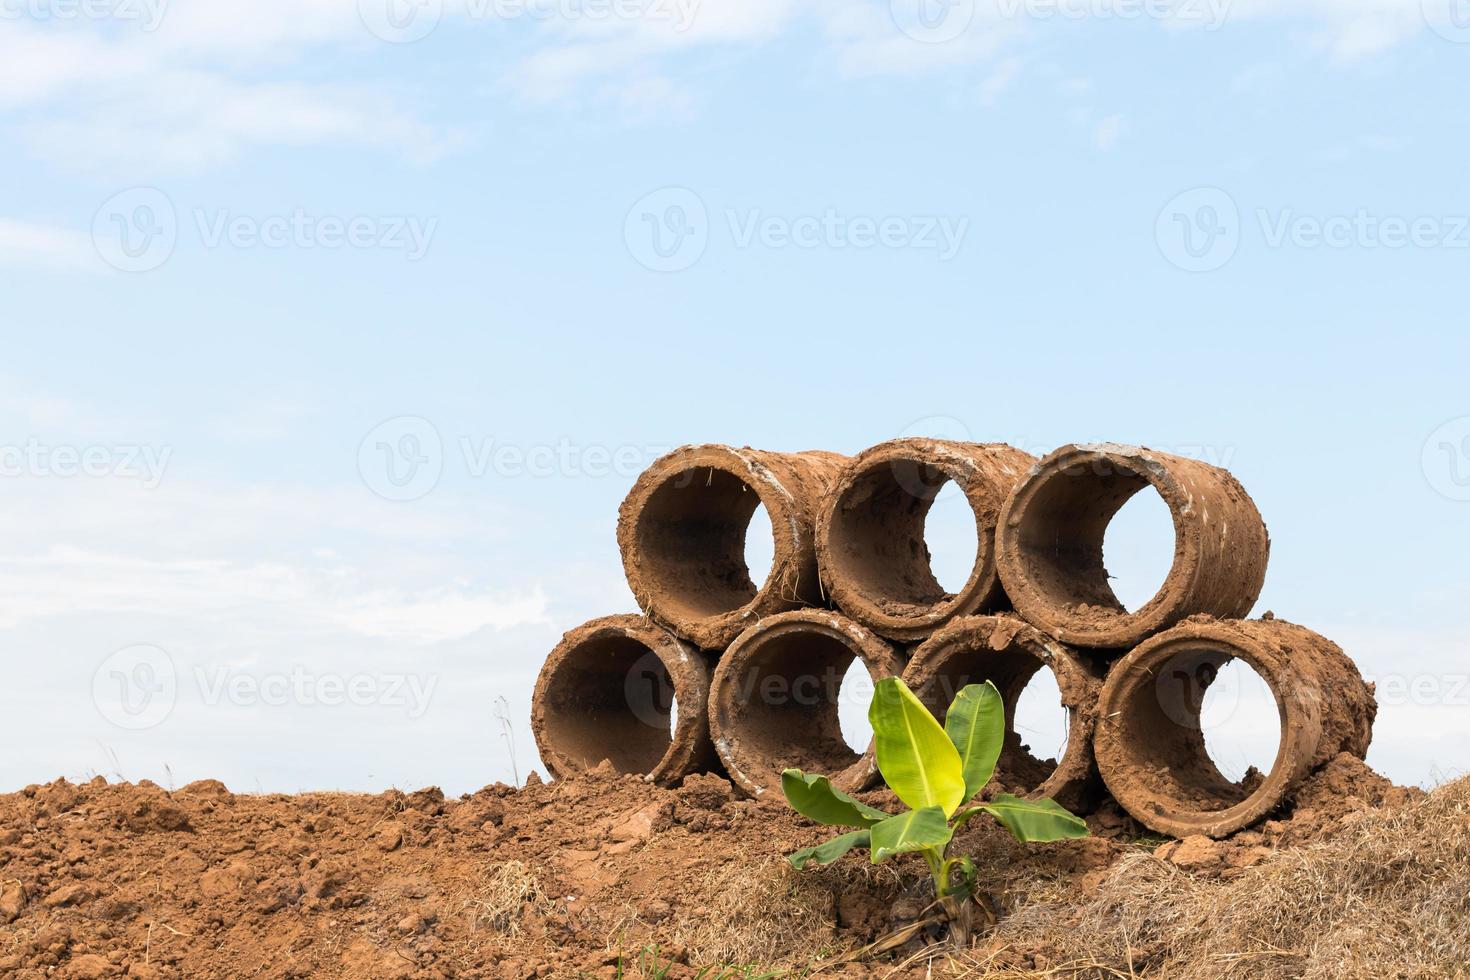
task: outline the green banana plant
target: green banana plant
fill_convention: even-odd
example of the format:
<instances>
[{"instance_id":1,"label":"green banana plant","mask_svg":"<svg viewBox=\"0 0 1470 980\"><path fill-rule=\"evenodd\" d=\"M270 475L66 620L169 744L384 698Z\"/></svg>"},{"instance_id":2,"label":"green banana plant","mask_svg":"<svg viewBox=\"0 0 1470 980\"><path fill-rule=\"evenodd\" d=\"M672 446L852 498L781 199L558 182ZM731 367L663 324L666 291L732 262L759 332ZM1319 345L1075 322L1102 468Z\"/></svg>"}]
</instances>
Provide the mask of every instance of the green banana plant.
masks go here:
<instances>
[{"instance_id":1,"label":"green banana plant","mask_svg":"<svg viewBox=\"0 0 1470 980\"><path fill-rule=\"evenodd\" d=\"M834 788L827 777L787 768L782 775L783 792L793 809L823 825L851 828L849 832L787 856L798 871L811 863L829 864L855 848L867 847L875 864L902 853L920 853L932 874L937 904L949 920L951 938L958 943L969 943L969 900L975 893L975 867L969 858L947 854L954 832L982 811L992 816L1021 842L1047 842L1088 836L1086 823L1050 799L1026 800L1004 792L984 801L975 798L991 780L1005 737L1004 705L998 691L991 682L963 687L949 708L943 727L899 678L886 678L877 683L868 716L874 732L877 767L889 787L909 809L895 815L876 809Z\"/></svg>"}]
</instances>

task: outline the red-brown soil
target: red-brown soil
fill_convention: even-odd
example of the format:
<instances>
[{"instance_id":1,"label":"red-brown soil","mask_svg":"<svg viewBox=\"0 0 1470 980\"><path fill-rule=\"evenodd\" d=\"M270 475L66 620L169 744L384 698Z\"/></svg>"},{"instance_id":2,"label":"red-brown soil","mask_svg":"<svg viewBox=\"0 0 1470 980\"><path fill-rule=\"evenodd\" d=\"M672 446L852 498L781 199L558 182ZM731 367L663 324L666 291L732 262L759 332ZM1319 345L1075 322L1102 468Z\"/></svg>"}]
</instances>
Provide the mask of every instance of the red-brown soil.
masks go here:
<instances>
[{"instance_id":1,"label":"red-brown soil","mask_svg":"<svg viewBox=\"0 0 1470 980\"><path fill-rule=\"evenodd\" d=\"M1002 918L971 955L931 961L920 943L876 963L842 963L840 957L916 918L926 903L923 863L904 859L875 867L856 853L828 868L794 873L782 855L829 836L776 801L740 799L721 777L698 775L669 790L603 767L573 779L515 789L498 784L456 800L430 790L378 794L236 795L212 780L169 791L152 784L56 782L0 797L0 977L665 977L711 979L814 966L831 976L1030 975L1078 961L1066 937L1145 868L1172 881L1233 882L1384 813L1417 813L1422 793L1393 787L1344 754L1301 788L1294 811L1221 842L1198 838L1164 844L1111 807L1090 818L1096 837L1052 845L1018 845L999 829L975 820L958 839L957 850L974 856ZM1109 976L1148 971L1148 952L1135 932L1125 961L1079 966L1064 975ZM862 795L873 805L894 805L883 790Z\"/></svg>"}]
</instances>

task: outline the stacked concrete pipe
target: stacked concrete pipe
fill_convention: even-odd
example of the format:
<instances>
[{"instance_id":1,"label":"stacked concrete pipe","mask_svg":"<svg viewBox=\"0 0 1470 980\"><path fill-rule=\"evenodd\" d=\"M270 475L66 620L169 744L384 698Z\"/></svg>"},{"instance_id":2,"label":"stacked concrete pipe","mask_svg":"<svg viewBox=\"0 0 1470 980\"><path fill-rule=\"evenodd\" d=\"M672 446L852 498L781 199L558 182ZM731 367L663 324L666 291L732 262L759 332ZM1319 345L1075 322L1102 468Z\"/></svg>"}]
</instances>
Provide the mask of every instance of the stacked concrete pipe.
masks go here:
<instances>
[{"instance_id":1,"label":"stacked concrete pipe","mask_svg":"<svg viewBox=\"0 0 1470 980\"><path fill-rule=\"evenodd\" d=\"M995 531L1002 507L1015 484L1036 461L1031 455L1005 445L908 438L879 444L851 459L841 470L823 502L817 524L816 551L827 593L844 613L878 633L901 642L920 642L954 617L1005 607L996 567L994 547ZM955 594L946 593L933 574L924 536L925 519L940 490L952 482L964 495L975 517L977 552L968 579Z\"/></svg>"},{"instance_id":2,"label":"stacked concrete pipe","mask_svg":"<svg viewBox=\"0 0 1470 980\"><path fill-rule=\"evenodd\" d=\"M609 761L620 771L643 773L651 781L667 785L677 784L685 775L713 767L715 760L703 707L709 692L711 661L707 654L678 639L640 615L617 615L594 620L567 633L545 661L532 697L532 729L544 764L553 776L567 777Z\"/></svg>"},{"instance_id":3,"label":"stacked concrete pipe","mask_svg":"<svg viewBox=\"0 0 1470 980\"><path fill-rule=\"evenodd\" d=\"M857 753L845 742L838 717L840 685L853 662L861 663L872 681L900 674L905 663L899 649L847 618L830 611L813 609L788 612L766 619L743 632L718 661L709 693L709 722L717 753L733 783L755 797L779 787L782 770L792 767L828 775L837 788L851 793L871 787L877 776L873 747Z\"/></svg>"},{"instance_id":4,"label":"stacked concrete pipe","mask_svg":"<svg viewBox=\"0 0 1470 980\"><path fill-rule=\"evenodd\" d=\"M900 674L938 716L964 684L992 680L1003 695L1008 731L998 770L1009 788L1086 813L1108 794L1142 824L1168 834L1229 834L1278 809L1311 773L1340 752L1366 754L1374 711L1371 689L1339 648L1310 630L1270 618L1244 622L1262 587L1270 543L1263 520L1239 482L1219 467L1149 449L1109 444L1063 446L1040 461L1009 446L902 438L849 458L826 452L778 453L711 445L682 447L655 462L636 482L619 512L618 540L628 581L644 615L598 619L567 634L544 666L533 701L533 731L552 774L567 776L603 762L667 785L701 769L719 768L751 796L770 792L788 765L828 773L841 789L860 791L877 780L872 755L848 747L837 722L838 689L850 665L860 663L872 680ZM1253 667L1276 696L1283 737L1271 770L1246 784L1226 780L1208 758L1200 723L1200 703L1220 667L1235 658ZM1159 593L1134 612L1125 609L1108 586L1101 545L1108 522L1131 496L1151 485L1169 507L1175 531L1174 562ZM976 517L977 553L968 581L952 595L935 581L923 535L926 513L946 480L960 488ZM1068 741L1058 760L1037 760L1015 732L1015 708L1023 688L1042 669L1052 672L1068 715ZM771 517L776 555L769 575L755 583L743 561L747 524L759 504Z\"/></svg>"},{"instance_id":5,"label":"stacked concrete pipe","mask_svg":"<svg viewBox=\"0 0 1470 980\"><path fill-rule=\"evenodd\" d=\"M1101 444L1063 446L1036 464L1016 486L1003 507L997 536L998 570L1007 594L1025 620L1058 640L1084 647L1124 650L1195 613L1235 619L1248 613L1260 594L1269 554L1269 536L1258 510L1237 480L1226 471L1203 462L1138 447ZM1109 587L1102 544L1108 523L1127 500L1151 484L1170 510L1175 530L1175 554L1169 573L1157 594L1135 612L1127 612Z\"/></svg>"},{"instance_id":6,"label":"stacked concrete pipe","mask_svg":"<svg viewBox=\"0 0 1470 980\"><path fill-rule=\"evenodd\" d=\"M1198 616L1149 638L1114 665L1101 694L1095 746L1101 772L1112 795L1129 813L1149 828L1181 838L1198 833L1219 838L1251 825L1279 807L1312 772L1343 752L1365 757L1377 704L1352 661L1331 641L1303 627L1280 620L1230 621ZM1251 786L1223 777L1206 751L1200 719L1203 696L1223 665L1238 658L1251 666L1271 690L1277 706L1282 735L1271 769Z\"/></svg>"},{"instance_id":7,"label":"stacked concrete pipe","mask_svg":"<svg viewBox=\"0 0 1470 980\"><path fill-rule=\"evenodd\" d=\"M759 617L823 602L813 540L817 505L846 458L828 452L778 453L714 445L683 446L659 459L640 476L620 508L617 535L627 580L645 615L703 649L722 650ZM752 582L743 553L750 516L764 504L774 533L774 557L770 573L760 585Z\"/></svg>"}]
</instances>

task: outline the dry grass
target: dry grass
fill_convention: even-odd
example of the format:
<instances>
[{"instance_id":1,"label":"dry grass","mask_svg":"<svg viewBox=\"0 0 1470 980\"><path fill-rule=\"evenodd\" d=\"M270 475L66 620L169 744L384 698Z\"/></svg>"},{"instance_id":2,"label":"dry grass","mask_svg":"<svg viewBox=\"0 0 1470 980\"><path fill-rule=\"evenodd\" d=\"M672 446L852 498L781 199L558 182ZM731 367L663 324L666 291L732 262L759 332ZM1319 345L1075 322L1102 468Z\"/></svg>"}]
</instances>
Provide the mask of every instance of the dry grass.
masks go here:
<instances>
[{"instance_id":1,"label":"dry grass","mask_svg":"<svg viewBox=\"0 0 1470 980\"><path fill-rule=\"evenodd\" d=\"M772 857L754 868L736 862L713 871L691 887L692 892L709 897L706 904L683 915L674 924L674 940L688 951L690 962L704 964L750 964L800 966L827 955L848 951L850 946L839 944L833 926L838 894L847 889L864 892L899 889L899 880L892 868L850 861L803 873L795 872L783 858Z\"/></svg>"},{"instance_id":2,"label":"dry grass","mask_svg":"<svg viewBox=\"0 0 1470 980\"><path fill-rule=\"evenodd\" d=\"M464 903L465 912L470 916L475 928L487 928L494 932L511 937L519 936L521 919L526 914L544 913L550 910L551 904L535 874L519 860L489 865L484 881Z\"/></svg>"},{"instance_id":3,"label":"dry grass","mask_svg":"<svg viewBox=\"0 0 1470 980\"><path fill-rule=\"evenodd\" d=\"M1173 978L1236 978L1439 977L1470 976L1470 777L1447 784L1421 800L1402 807L1360 812L1338 836L1314 845L1281 852L1271 860L1228 881L1194 878L1147 854L1132 855L1118 863L1094 896L1085 903L1043 902L1019 908L1001 924L988 953L977 952L950 966L959 976L1052 976L1115 978L1148 974ZM1007 971L999 965L1040 952L1045 960L1035 970Z\"/></svg>"}]
</instances>

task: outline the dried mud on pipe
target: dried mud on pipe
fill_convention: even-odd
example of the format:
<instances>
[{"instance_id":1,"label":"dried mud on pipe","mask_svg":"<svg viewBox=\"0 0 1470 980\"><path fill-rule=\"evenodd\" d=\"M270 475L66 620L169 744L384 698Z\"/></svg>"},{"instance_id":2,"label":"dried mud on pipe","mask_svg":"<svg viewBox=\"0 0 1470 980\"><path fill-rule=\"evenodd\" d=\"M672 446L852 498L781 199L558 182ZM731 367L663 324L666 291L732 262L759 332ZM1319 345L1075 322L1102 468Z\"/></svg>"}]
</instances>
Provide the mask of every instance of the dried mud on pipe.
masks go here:
<instances>
[{"instance_id":1,"label":"dried mud on pipe","mask_svg":"<svg viewBox=\"0 0 1470 980\"><path fill-rule=\"evenodd\" d=\"M1196 613L1234 619L1248 614L1261 592L1269 554L1269 536L1260 514L1241 484L1229 472L1202 462L1143 448L1109 444L1063 446L1040 461L1015 488L1002 511L997 543L999 573L1009 599L1027 622L1069 644L1121 652ZM1169 572L1159 591L1138 610L1128 613L1112 591L1103 559L1103 542L1108 522L1131 496L1152 485L1171 511L1175 531L1174 554Z\"/></svg>"},{"instance_id":2,"label":"dried mud on pipe","mask_svg":"<svg viewBox=\"0 0 1470 980\"><path fill-rule=\"evenodd\" d=\"M682 446L654 462L637 480L620 507L617 536L627 581L646 615L703 649L721 650L759 618L795 608L826 605L817 572L814 540L817 505L847 457L823 451L779 453L717 445ZM759 583L753 582L743 552L751 515L762 504L771 522L774 550L771 572Z\"/></svg>"},{"instance_id":3,"label":"dried mud on pipe","mask_svg":"<svg viewBox=\"0 0 1470 980\"><path fill-rule=\"evenodd\" d=\"M1221 837L1256 823L1282 806L1310 774L1338 756L1366 757L1376 710L1372 689L1337 645L1306 628L1280 620L1228 621L1197 616L1141 644L1112 667L1102 690L1095 748L1099 770L1111 794L1134 818L1154 830L1180 837L1195 835ZM1235 782L1222 775L1207 753L1199 719L1205 690L1230 659L1241 659L1259 675L1274 694L1282 728L1279 749L1269 772Z\"/></svg>"},{"instance_id":4,"label":"dried mud on pipe","mask_svg":"<svg viewBox=\"0 0 1470 980\"><path fill-rule=\"evenodd\" d=\"M841 682L854 660L861 661L872 681L900 674L904 663L897 649L867 629L838 614L820 610L798 610L767 618L743 633L718 661L711 686L709 709L711 735L726 773L745 792L754 796L779 789L780 773L789 766L830 776L835 787L851 792L871 786L877 777L871 744L862 752L854 751L844 740L838 712Z\"/></svg>"},{"instance_id":5,"label":"dried mud on pipe","mask_svg":"<svg viewBox=\"0 0 1470 980\"><path fill-rule=\"evenodd\" d=\"M920 641L953 617L1006 607L995 564L994 539L1001 508L1013 487L1036 459L1010 446L907 437L879 444L852 458L843 468L822 504L817 526L817 556L827 593L846 615L888 638L908 642ZM952 595L934 577L925 538L925 519L940 490L950 481L964 495L976 522L977 553L966 582Z\"/></svg>"},{"instance_id":6,"label":"dried mud on pipe","mask_svg":"<svg viewBox=\"0 0 1470 980\"><path fill-rule=\"evenodd\" d=\"M636 773L663 785L676 784L683 776L717 767L706 715L711 666L707 655L639 615L619 615L594 620L567 633L544 663L532 696L532 729L542 760L553 776L564 777L596 767L606 759L619 771Z\"/></svg>"}]
</instances>

